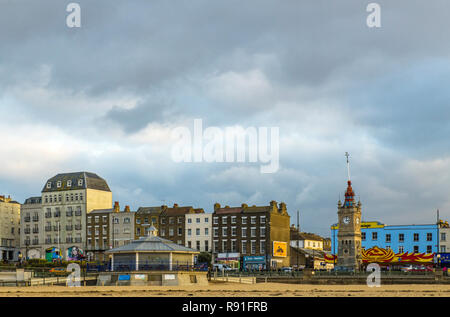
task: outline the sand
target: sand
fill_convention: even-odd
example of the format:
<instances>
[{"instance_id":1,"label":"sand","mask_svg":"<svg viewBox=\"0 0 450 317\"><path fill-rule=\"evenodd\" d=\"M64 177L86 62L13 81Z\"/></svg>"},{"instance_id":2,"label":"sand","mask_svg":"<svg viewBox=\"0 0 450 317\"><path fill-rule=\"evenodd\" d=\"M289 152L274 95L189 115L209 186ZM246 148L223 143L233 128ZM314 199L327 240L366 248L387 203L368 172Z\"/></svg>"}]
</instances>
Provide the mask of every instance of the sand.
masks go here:
<instances>
[{"instance_id":1,"label":"sand","mask_svg":"<svg viewBox=\"0 0 450 317\"><path fill-rule=\"evenodd\" d=\"M378 288L370 288L364 285L314 285L270 283L260 283L251 285L232 283L211 283L207 286L168 286L164 287L158 286L97 286L75 287L53 286L15 287L0 287L0 297L103 297L159 297L163 296L176 297L288 297L329 297L342 296L383 297L387 296L402 297L450 297L450 285L425 285L421 284L403 285L382 285Z\"/></svg>"}]
</instances>

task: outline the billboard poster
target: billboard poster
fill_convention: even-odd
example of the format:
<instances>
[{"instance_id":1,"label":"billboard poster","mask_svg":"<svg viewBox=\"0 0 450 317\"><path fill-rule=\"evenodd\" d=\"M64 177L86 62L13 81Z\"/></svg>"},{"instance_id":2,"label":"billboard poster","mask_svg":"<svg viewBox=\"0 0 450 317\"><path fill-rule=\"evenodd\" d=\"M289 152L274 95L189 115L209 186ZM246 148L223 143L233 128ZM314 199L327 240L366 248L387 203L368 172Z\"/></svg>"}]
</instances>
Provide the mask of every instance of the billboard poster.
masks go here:
<instances>
[{"instance_id":1,"label":"billboard poster","mask_svg":"<svg viewBox=\"0 0 450 317\"><path fill-rule=\"evenodd\" d=\"M75 246L68 248L67 253L68 251L67 259L70 261L77 261L81 260L84 256L84 254L83 250Z\"/></svg>"},{"instance_id":2,"label":"billboard poster","mask_svg":"<svg viewBox=\"0 0 450 317\"><path fill-rule=\"evenodd\" d=\"M62 257L59 249L55 247L50 247L45 250L46 252L46 259L48 262L52 262L56 260L62 259Z\"/></svg>"},{"instance_id":3,"label":"billboard poster","mask_svg":"<svg viewBox=\"0 0 450 317\"><path fill-rule=\"evenodd\" d=\"M276 257L287 257L287 242L273 241L273 256Z\"/></svg>"}]
</instances>

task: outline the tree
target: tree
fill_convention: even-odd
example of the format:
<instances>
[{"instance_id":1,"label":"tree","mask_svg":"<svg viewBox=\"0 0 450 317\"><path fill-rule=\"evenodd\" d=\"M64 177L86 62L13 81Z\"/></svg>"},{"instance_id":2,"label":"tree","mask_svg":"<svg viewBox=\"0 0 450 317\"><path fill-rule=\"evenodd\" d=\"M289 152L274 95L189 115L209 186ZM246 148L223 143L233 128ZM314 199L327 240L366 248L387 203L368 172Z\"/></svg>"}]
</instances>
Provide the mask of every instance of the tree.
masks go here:
<instances>
[{"instance_id":1,"label":"tree","mask_svg":"<svg viewBox=\"0 0 450 317\"><path fill-rule=\"evenodd\" d=\"M211 263L212 258L210 253L206 252L202 252L198 255L197 260L197 262L200 263L208 263L209 266Z\"/></svg>"}]
</instances>

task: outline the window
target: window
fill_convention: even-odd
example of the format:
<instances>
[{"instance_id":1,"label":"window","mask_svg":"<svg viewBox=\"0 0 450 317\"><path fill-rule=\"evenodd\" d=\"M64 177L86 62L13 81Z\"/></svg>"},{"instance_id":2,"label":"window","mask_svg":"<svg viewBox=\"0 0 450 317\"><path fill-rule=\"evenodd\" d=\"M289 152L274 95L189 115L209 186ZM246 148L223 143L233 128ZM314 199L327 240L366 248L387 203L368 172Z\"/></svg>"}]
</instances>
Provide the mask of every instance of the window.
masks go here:
<instances>
[{"instance_id":1,"label":"window","mask_svg":"<svg viewBox=\"0 0 450 317\"><path fill-rule=\"evenodd\" d=\"M199 250L200 250L200 241L196 241L196 249Z\"/></svg>"},{"instance_id":2,"label":"window","mask_svg":"<svg viewBox=\"0 0 450 317\"><path fill-rule=\"evenodd\" d=\"M404 242L404 234L399 234L399 242ZM401 252L403 252L402 250Z\"/></svg>"},{"instance_id":3,"label":"window","mask_svg":"<svg viewBox=\"0 0 450 317\"><path fill-rule=\"evenodd\" d=\"M246 240L242 240L241 243L241 250L243 254L246 254L247 252L247 242Z\"/></svg>"},{"instance_id":4,"label":"window","mask_svg":"<svg viewBox=\"0 0 450 317\"><path fill-rule=\"evenodd\" d=\"M107 216L102 216L102 221L103 223L107 223Z\"/></svg>"},{"instance_id":5,"label":"window","mask_svg":"<svg viewBox=\"0 0 450 317\"><path fill-rule=\"evenodd\" d=\"M256 216L251 216L251 224L256 224Z\"/></svg>"},{"instance_id":6,"label":"window","mask_svg":"<svg viewBox=\"0 0 450 317\"><path fill-rule=\"evenodd\" d=\"M261 227L260 230L260 237L265 237L266 231L266 227Z\"/></svg>"},{"instance_id":7,"label":"window","mask_svg":"<svg viewBox=\"0 0 450 317\"><path fill-rule=\"evenodd\" d=\"M192 244L191 241L188 241L188 247L191 248L192 248Z\"/></svg>"},{"instance_id":8,"label":"window","mask_svg":"<svg viewBox=\"0 0 450 317\"><path fill-rule=\"evenodd\" d=\"M404 246L399 246L399 253L403 253L404 251Z\"/></svg>"},{"instance_id":9,"label":"window","mask_svg":"<svg viewBox=\"0 0 450 317\"><path fill-rule=\"evenodd\" d=\"M148 217L145 217L144 220L144 224L148 224Z\"/></svg>"},{"instance_id":10,"label":"window","mask_svg":"<svg viewBox=\"0 0 450 317\"><path fill-rule=\"evenodd\" d=\"M251 237L256 237L256 227L252 227L251 230Z\"/></svg>"},{"instance_id":11,"label":"window","mask_svg":"<svg viewBox=\"0 0 450 317\"><path fill-rule=\"evenodd\" d=\"M183 217L178 217L177 220L178 224L182 224L183 222Z\"/></svg>"},{"instance_id":12,"label":"window","mask_svg":"<svg viewBox=\"0 0 450 317\"><path fill-rule=\"evenodd\" d=\"M48 182L47 184L47 188L50 189L51 187L51 182Z\"/></svg>"},{"instance_id":13,"label":"window","mask_svg":"<svg viewBox=\"0 0 450 317\"><path fill-rule=\"evenodd\" d=\"M156 224L157 222L157 218L156 217L152 217L152 224Z\"/></svg>"},{"instance_id":14,"label":"window","mask_svg":"<svg viewBox=\"0 0 450 317\"><path fill-rule=\"evenodd\" d=\"M177 243L178 245L182 245L182 240L178 240Z\"/></svg>"},{"instance_id":15,"label":"window","mask_svg":"<svg viewBox=\"0 0 450 317\"><path fill-rule=\"evenodd\" d=\"M247 237L247 228L241 228L242 237Z\"/></svg>"},{"instance_id":16,"label":"window","mask_svg":"<svg viewBox=\"0 0 450 317\"><path fill-rule=\"evenodd\" d=\"M204 243L205 247L205 251L208 252L209 250L208 240L205 240Z\"/></svg>"},{"instance_id":17,"label":"window","mask_svg":"<svg viewBox=\"0 0 450 317\"><path fill-rule=\"evenodd\" d=\"M446 241L446 233L441 233L441 241Z\"/></svg>"},{"instance_id":18,"label":"window","mask_svg":"<svg viewBox=\"0 0 450 317\"><path fill-rule=\"evenodd\" d=\"M232 227L231 230L231 234L233 237L236 236L237 232L236 227Z\"/></svg>"},{"instance_id":19,"label":"window","mask_svg":"<svg viewBox=\"0 0 450 317\"><path fill-rule=\"evenodd\" d=\"M213 235L214 237L218 237L218 230L220 230L216 227L214 228L213 229Z\"/></svg>"},{"instance_id":20,"label":"window","mask_svg":"<svg viewBox=\"0 0 450 317\"><path fill-rule=\"evenodd\" d=\"M236 245L236 240L232 239L234 240L231 240L231 252L235 252L237 251L236 249L237 243Z\"/></svg>"},{"instance_id":21,"label":"window","mask_svg":"<svg viewBox=\"0 0 450 317\"><path fill-rule=\"evenodd\" d=\"M192 235L192 231L193 230L189 229L187 231L188 236L191 236Z\"/></svg>"},{"instance_id":22,"label":"window","mask_svg":"<svg viewBox=\"0 0 450 317\"><path fill-rule=\"evenodd\" d=\"M90 224L91 222L92 217L90 215L87 219L87 223Z\"/></svg>"},{"instance_id":23,"label":"window","mask_svg":"<svg viewBox=\"0 0 450 317\"><path fill-rule=\"evenodd\" d=\"M169 228L169 236L173 236L174 234L174 229L173 228Z\"/></svg>"},{"instance_id":24,"label":"window","mask_svg":"<svg viewBox=\"0 0 450 317\"><path fill-rule=\"evenodd\" d=\"M418 233L414 233L413 237L413 241L417 242L418 240L419 242L419 234Z\"/></svg>"},{"instance_id":25,"label":"window","mask_svg":"<svg viewBox=\"0 0 450 317\"><path fill-rule=\"evenodd\" d=\"M222 252L227 252L227 242L228 241L224 240L222 242Z\"/></svg>"},{"instance_id":26,"label":"window","mask_svg":"<svg viewBox=\"0 0 450 317\"><path fill-rule=\"evenodd\" d=\"M432 233L427 233L427 241L432 241Z\"/></svg>"},{"instance_id":27,"label":"window","mask_svg":"<svg viewBox=\"0 0 450 317\"><path fill-rule=\"evenodd\" d=\"M175 218L171 217L169 219L169 224L174 224L174 219Z\"/></svg>"},{"instance_id":28,"label":"window","mask_svg":"<svg viewBox=\"0 0 450 317\"><path fill-rule=\"evenodd\" d=\"M69 179L67 182L67 187L71 187L72 183L71 179L70 181Z\"/></svg>"},{"instance_id":29,"label":"window","mask_svg":"<svg viewBox=\"0 0 450 317\"><path fill-rule=\"evenodd\" d=\"M241 220L242 225L243 224L247 224L247 217L242 217Z\"/></svg>"},{"instance_id":30,"label":"window","mask_svg":"<svg viewBox=\"0 0 450 317\"><path fill-rule=\"evenodd\" d=\"M361 240L365 241L366 239L366 234L367 233L363 232L361 234Z\"/></svg>"},{"instance_id":31,"label":"window","mask_svg":"<svg viewBox=\"0 0 450 317\"><path fill-rule=\"evenodd\" d=\"M427 253L432 253L432 246L431 245L427 245Z\"/></svg>"},{"instance_id":32,"label":"window","mask_svg":"<svg viewBox=\"0 0 450 317\"><path fill-rule=\"evenodd\" d=\"M372 232L372 240L377 240L377 232Z\"/></svg>"},{"instance_id":33,"label":"window","mask_svg":"<svg viewBox=\"0 0 450 317\"><path fill-rule=\"evenodd\" d=\"M222 236L225 237L227 236L227 229L228 228L224 227L222 229Z\"/></svg>"},{"instance_id":34,"label":"window","mask_svg":"<svg viewBox=\"0 0 450 317\"><path fill-rule=\"evenodd\" d=\"M200 223L201 222L201 218L196 218L196 223Z\"/></svg>"},{"instance_id":35,"label":"window","mask_svg":"<svg viewBox=\"0 0 450 317\"><path fill-rule=\"evenodd\" d=\"M223 216L222 219L222 224L227 224L227 216Z\"/></svg>"},{"instance_id":36,"label":"window","mask_svg":"<svg viewBox=\"0 0 450 317\"><path fill-rule=\"evenodd\" d=\"M265 254L265 250L266 246L265 244L265 240L260 240L260 252L261 254Z\"/></svg>"},{"instance_id":37,"label":"window","mask_svg":"<svg viewBox=\"0 0 450 317\"><path fill-rule=\"evenodd\" d=\"M125 218L124 219L124 224L129 224L130 223L130 219L131 218L127 217Z\"/></svg>"},{"instance_id":38,"label":"window","mask_svg":"<svg viewBox=\"0 0 450 317\"><path fill-rule=\"evenodd\" d=\"M165 224L166 222L164 217L162 217L161 220L161 224Z\"/></svg>"},{"instance_id":39,"label":"window","mask_svg":"<svg viewBox=\"0 0 450 317\"><path fill-rule=\"evenodd\" d=\"M206 233L204 233L207 237L209 234L209 228L204 228L204 232Z\"/></svg>"},{"instance_id":40,"label":"window","mask_svg":"<svg viewBox=\"0 0 450 317\"><path fill-rule=\"evenodd\" d=\"M251 254L256 254L256 242L257 241L253 240L251 242Z\"/></svg>"},{"instance_id":41,"label":"window","mask_svg":"<svg viewBox=\"0 0 450 317\"><path fill-rule=\"evenodd\" d=\"M178 227L178 236L182 236L183 235L183 231L182 227Z\"/></svg>"},{"instance_id":42,"label":"window","mask_svg":"<svg viewBox=\"0 0 450 317\"><path fill-rule=\"evenodd\" d=\"M213 217L213 224L218 224L218 217Z\"/></svg>"},{"instance_id":43,"label":"window","mask_svg":"<svg viewBox=\"0 0 450 317\"><path fill-rule=\"evenodd\" d=\"M60 188L61 186L61 181L58 181L57 184L57 188Z\"/></svg>"},{"instance_id":44,"label":"window","mask_svg":"<svg viewBox=\"0 0 450 317\"><path fill-rule=\"evenodd\" d=\"M260 216L260 222L261 224L265 224L266 220L265 222L266 219L266 216Z\"/></svg>"},{"instance_id":45,"label":"window","mask_svg":"<svg viewBox=\"0 0 450 317\"><path fill-rule=\"evenodd\" d=\"M446 246L444 245L442 246L440 246L440 252L442 253L446 253Z\"/></svg>"},{"instance_id":46,"label":"window","mask_svg":"<svg viewBox=\"0 0 450 317\"><path fill-rule=\"evenodd\" d=\"M161 235L164 236L166 235L166 231L163 227L161 230Z\"/></svg>"},{"instance_id":47,"label":"window","mask_svg":"<svg viewBox=\"0 0 450 317\"><path fill-rule=\"evenodd\" d=\"M83 179L79 179L78 182L78 186L83 186Z\"/></svg>"},{"instance_id":48,"label":"window","mask_svg":"<svg viewBox=\"0 0 450 317\"><path fill-rule=\"evenodd\" d=\"M386 241L387 243L391 242L391 234L386 234L385 238L386 236Z\"/></svg>"},{"instance_id":49,"label":"window","mask_svg":"<svg viewBox=\"0 0 450 317\"><path fill-rule=\"evenodd\" d=\"M236 223L236 216L232 216L231 219L231 223L234 224Z\"/></svg>"},{"instance_id":50,"label":"window","mask_svg":"<svg viewBox=\"0 0 450 317\"><path fill-rule=\"evenodd\" d=\"M141 223L141 219L140 218L136 218L136 224L140 224Z\"/></svg>"},{"instance_id":51,"label":"window","mask_svg":"<svg viewBox=\"0 0 450 317\"><path fill-rule=\"evenodd\" d=\"M213 243L213 247L215 252L218 252L219 250L219 245L217 240L214 240Z\"/></svg>"},{"instance_id":52,"label":"window","mask_svg":"<svg viewBox=\"0 0 450 317\"><path fill-rule=\"evenodd\" d=\"M192 219L190 218L188 218L187 221L188 224L191 224L192 223Z\"/></svg>"},{"instance_id":53,"label":"window","mask_svg":"<svg viewBox=\"0 0 450 317\"><path fill-rule=\"evenodd\" d=\"M205 223L209 223L209 218L207 217L205 217L204 220Z\"/></svg>"},{"instance_id":54,"label":"window","mask_svg":"<svg viewBox=\"0 0 450 317\"><path fill-rule=\"evenodd\" d=\"M413 247L414 251L412 252L416 253L419 253L419 245L418 247L417 245Z\"/></svg>"},{"instance_id":55,"label":"window","mask_svg":"<svg viewBox=\"0 0 450 317\"><path fill-rule=\"evenodd\" d=\"M200 228L197 228L196 231L196 236L199 236L200 234Z\"/></svg>"}]
</instances>

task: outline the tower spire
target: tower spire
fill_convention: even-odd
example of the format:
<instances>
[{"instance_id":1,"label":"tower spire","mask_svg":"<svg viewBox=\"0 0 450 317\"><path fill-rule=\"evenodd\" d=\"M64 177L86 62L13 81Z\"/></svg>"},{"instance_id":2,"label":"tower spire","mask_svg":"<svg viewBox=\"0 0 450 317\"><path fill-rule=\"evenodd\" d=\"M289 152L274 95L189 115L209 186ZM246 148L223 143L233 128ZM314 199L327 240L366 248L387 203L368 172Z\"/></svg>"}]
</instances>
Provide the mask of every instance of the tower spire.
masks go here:
<instances>
[{"instance_id":1,"label":"tower spire","mask_svg":"<svg viewBox=\"0 0 450 317\"><path fill-rule=\"evenodd\" d=\"M345 153L347 164L348 177L348 181L350 181L350 171L349 160L349 156L350 156L348 152L345 152Z\"/></svg>"}]
</instances>

